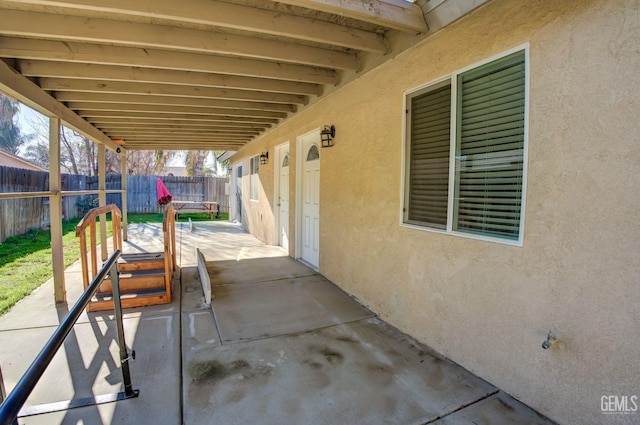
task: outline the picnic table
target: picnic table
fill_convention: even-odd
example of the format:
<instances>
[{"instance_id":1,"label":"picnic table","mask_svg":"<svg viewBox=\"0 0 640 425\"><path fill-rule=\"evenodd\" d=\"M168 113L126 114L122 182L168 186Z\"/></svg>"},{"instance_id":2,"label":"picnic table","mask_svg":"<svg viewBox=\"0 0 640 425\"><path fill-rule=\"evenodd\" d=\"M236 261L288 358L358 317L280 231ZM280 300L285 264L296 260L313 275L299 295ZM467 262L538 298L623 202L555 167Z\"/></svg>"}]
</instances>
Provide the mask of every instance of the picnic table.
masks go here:
<instances>
[{"instance_id":1,"label":"picnic table","mask_svg":"<svg viewBox=\"0 0 640 425\"><path fill-rule=\"evenodd\" d=\"M215 213L216 218L220 219L220 207L217 202L209 201L186 201L174 200L172 201L177 219L180 213L208 213L212 220Z\"/></svg>"}]
</instances>

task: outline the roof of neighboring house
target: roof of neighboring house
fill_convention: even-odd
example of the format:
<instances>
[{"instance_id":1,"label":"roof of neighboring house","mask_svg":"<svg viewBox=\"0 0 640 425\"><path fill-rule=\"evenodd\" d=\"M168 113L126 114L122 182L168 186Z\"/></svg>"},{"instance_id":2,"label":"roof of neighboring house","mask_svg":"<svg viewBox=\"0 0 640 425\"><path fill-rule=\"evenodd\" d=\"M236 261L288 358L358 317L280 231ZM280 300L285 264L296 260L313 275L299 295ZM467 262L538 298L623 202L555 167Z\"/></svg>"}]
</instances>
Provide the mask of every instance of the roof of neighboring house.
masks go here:
<instances>
[{"instance_id":1,"label":"roof of neighboring house","mask_svg":"<svg viewBox=\"0 0 640 425\"><path fill-rule=\"evenodd\" d=\"M0 150L0 166L4 166L40 171L48 172L48 170L29 161L25 159L4 151Z\"/></svg>"},{"instance_id":2,"label":"roof of neighboring house","mask_svg":"<svg viewBox=\"0 0 640 425\"><path fill-rule=\"evenodd\" d=\"M186 166L169 166L165 167L161 174L162 175L184 176L188 175L187 174Z\"/></svg>"}]
</instances>

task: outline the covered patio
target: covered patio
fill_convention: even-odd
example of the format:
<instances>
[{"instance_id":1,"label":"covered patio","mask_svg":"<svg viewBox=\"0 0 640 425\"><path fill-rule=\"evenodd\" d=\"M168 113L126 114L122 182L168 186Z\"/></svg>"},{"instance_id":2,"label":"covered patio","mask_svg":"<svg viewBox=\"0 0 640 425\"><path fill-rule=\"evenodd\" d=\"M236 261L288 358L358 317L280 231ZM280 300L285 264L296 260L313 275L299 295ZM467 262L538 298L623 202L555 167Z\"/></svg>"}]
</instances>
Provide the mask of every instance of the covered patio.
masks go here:
<instances>
[{"instance_id":1,"label":"covered patio","mask_svg":"<svg viewBox=\"0 0 640 425\"><path fill-rule=\"evenodd\" d=\"M0 194L0 199L49 198L53 279L0 320L0 359L8 388L79 294L80 269L64 270L61 201L65 196L93 194L104 207L108 193L121 194L126 249L158 244L158 226L127 226L126 188L106 190L106 150L119 154L122 174L127 175L126 153L145 150L222 150L230 168L230 224L180 231L179 275L174 276L175 301L169 305L126 310L125 328L138 356L132 368L140 398L24 420L29 423L323 423L543 423L547 420L512 399L516 398L562 425L638 423L640 375L632 374L640 347L640 285L639 187L640 9L640 0L544 1L513 0L126 0L0 0L0 91L47 116L50 124L48 191ZM30 402L40 403L111 392L121 387L109 313L85 315ZM62 125L98 144L98 189L91 191L63 191L60 168ZM215 298L205 304L196 266L196 247L204 254ZM102 261L107 259L106 222L101 220Z\"/></svg>"},{"instance_id":2,"label":"covered patio","mask_svg":"<svg viewBox=\"0 0 640 425\"><path fill-rule=\"evenodd\" d=\"M199 223L192 233L185 224L177 224L179 271L174 274L174 300L172 304L125 310L124 326L128 345L137 353L131 368L134 387L141 391L138 398L19 419L23 424L124 424L128 423L183 424L376 424L548 424L552 423L504 392L390 326L315 271L288 256L279 248L265 245L233 223ZM123 384L119 374L115 326L111 312L84 313L27 403L28 407L118 391ZM69 308L53 302L51 280L0 318L0 358L9 359L2 364L6 388L9 392ZM159 224L131 225L124 253L156 249L162 242ZM213 290L212 305L206 304L197 268L196 247L202 251ZM80 266L78 262L65 271L70 305L82 291Z\"/></svg>"}]
</instances>

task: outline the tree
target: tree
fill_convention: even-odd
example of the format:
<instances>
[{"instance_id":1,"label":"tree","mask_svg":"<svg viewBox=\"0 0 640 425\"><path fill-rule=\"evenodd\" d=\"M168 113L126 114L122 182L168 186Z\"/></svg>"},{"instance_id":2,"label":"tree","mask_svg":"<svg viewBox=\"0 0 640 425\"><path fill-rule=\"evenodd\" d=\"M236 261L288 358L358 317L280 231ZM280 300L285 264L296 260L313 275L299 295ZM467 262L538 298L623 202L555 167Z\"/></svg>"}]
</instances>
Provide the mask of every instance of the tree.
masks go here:
<instances>
[{"instance_id":1,"label":"tree","mask_svg":"<svg viewBox=\"0 0 640 425\"><path fill-rule=\"evenodd\" d=\"M93 176L98 174L98 145L75 131L62 126L60 134L61 149L60 154L61 158L60 162L61 170L66 173ZM49 168L49 119L43 115L38 115L27 123L38 136L37 141L29 145L24 157L46 168ZM106 174L115 174L120 172L120 161L117 154L107 150L105 157Z\"/></svg>"},{"instance_id":2,"label":"tree","mask_svg":"<svg viewBox=\"0 0 640 425\"><path fill-rule=\"evenodd\" d=\"M187 151L185 157L185 163L187 176L204 176L204 163L210 151L202 150L197 150L195 151Z\"/></svg>"},{"instance_id":3,"label":"tree","mask_svg":"<svg viewBox=\"0 0 640 425\"><path fill-rule=\"evenodd\" d=\"M131 175L152 175L164 168L163 155L158 153L163 151L140 151L137 150L133 151L127 151L126 157L127 161L128 173Z\"/></svg>"},{"instance_id":4,"label":"tree","mask_svg":"<svg viewBox=\"0 0 640 425\"><path fill-rule=\"evenodd\" d=\"M22 134L21 130L16 121L20 106L19 102L1 93L0 94L0 148L12 154L18 154L20 146L27 142L31 137Z\"/></svg>"}]
</instances>

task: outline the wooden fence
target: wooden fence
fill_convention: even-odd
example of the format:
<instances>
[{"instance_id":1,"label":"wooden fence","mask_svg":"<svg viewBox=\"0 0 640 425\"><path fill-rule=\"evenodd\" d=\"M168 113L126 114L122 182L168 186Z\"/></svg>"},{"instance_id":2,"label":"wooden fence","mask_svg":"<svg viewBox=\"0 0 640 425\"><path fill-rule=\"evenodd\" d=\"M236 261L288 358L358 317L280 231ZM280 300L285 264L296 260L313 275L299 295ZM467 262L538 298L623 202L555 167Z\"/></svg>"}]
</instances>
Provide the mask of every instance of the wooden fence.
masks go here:
<instances>
[{"instance_id":1,"label":"wooden fence","mask_svg":"<svg viewBox=\"0 0 640 425\"><path fill-rule=\"evenodd\" d=\"M160 177L175 200L208 201L218 202L223 212L229 212L229 197L226 191L229 177L190 177L168 176L136 176L127 176L127 212L148 213L160 213L163 209L157 204L156 189L156 179ZM41 227L49 223L49 198L39 198L12 199L0 200L0 243L8 237L24 233L29 229ZM49 190L49 173L0 166L0 192L37 192ZM62 209L64 220L82 216L89 209L97 205L98 195L79 195L77 196L63 196ZM98 177L67 174L62 174L62 191L98 190ZM106 175L106 190L121 190L121 175ZM114 203L122 210L122 197L120 193L107 194L107 204Z\"/></svg>"},{"instance_id":2,"label":"wooden fence","mask_svg":"<svg viewBox=\"0 0 640 425\"><path fill-rule=\"evenodd\" d=\"M0 200L0 243L10 236L21 234L32 228L41 226L49 221L49 198L39 198L11 199ZM4 193L11 192L24 192L45 191L49 190L49 174L44 172L0 166L0 192Z\"/></svg>"}]
</instances>

